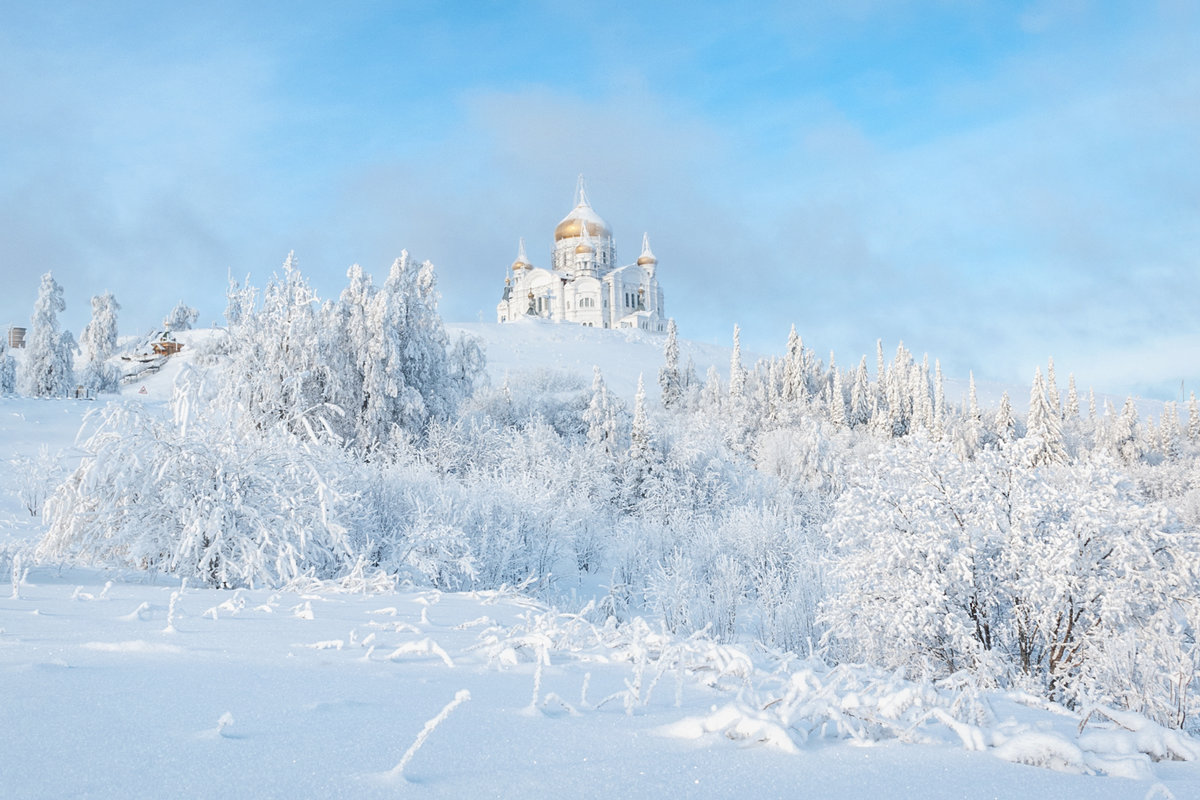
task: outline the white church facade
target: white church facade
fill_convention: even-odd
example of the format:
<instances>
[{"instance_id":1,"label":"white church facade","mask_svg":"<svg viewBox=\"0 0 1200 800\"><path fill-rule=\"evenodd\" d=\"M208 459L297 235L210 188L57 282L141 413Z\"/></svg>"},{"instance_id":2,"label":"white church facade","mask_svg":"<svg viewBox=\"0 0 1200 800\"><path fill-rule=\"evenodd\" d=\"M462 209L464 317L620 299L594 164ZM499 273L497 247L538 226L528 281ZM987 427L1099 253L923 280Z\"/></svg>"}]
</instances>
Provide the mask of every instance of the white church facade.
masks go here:
<instances>
[{"instance_id":1,"label":"white church facade","mask_svg":"<svg viewBox=\"0 0 1200 800\"><path fill-rule=\"evenodd\" d=\"M657 260L650 250L648 236L644 234L641 254L634 263L619 265L611 228L590 206L581 178L577 191L575 208L555 227L550 267L536 267L527 258L523 238L519 245L517 258L506 277L503 295L497 307L497 322L509 322L528 315L556 321L606 328L634 328L661 333L666 329L663 295L657 279Z\"/></svg>"}]
</instances>

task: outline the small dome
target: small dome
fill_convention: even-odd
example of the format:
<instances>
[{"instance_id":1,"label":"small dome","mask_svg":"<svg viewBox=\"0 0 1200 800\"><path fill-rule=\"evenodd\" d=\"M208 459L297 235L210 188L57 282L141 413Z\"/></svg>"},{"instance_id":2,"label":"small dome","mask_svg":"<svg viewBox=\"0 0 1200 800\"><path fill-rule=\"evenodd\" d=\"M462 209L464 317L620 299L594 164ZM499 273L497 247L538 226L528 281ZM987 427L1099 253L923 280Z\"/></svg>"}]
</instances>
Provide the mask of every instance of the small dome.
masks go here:
<instances>
[{"instance_id":1,"label":"small dome","mask_svg":"<svg viewBox=\"0 0 1200 800\"><path fill-rule=\"evenodd\" d=\"M648 237L648 233L644 233L642 251L636 263L640 266L657 265L657 260L650 248Z\"/></svg>"},{"instance_id":2,"label":"small dome","mask_svg":"<svg viewBox=\"0 0 1200 800\"><path fill-rule=\"evenodd\" d=\"M595 248L589 244L585 243L582 243L575 248L575 254L595 253Z\"/></svg>"},{"instance_id":3,"label":"small dome","mask_svg":"<svg viewBox=\"0 0 1200 800\"><path fill-rule=\"evenodd\" d=\"M532 265L528 260L525 249L524 238L519 239L518 254L516 259L512 265L512 270L517 271L524 269L533 269Z\"/></svg>"}]
</instances>

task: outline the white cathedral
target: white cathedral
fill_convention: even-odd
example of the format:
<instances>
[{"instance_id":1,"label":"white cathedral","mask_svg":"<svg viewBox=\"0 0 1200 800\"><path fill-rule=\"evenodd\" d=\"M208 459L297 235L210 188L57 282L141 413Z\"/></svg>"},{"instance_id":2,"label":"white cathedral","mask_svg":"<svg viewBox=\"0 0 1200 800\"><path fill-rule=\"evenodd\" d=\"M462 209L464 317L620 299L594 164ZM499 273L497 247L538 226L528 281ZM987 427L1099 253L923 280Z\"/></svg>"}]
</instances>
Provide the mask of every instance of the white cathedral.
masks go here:
<instances>
[{"instance_id":1,"label":"white cathedral","mask_svg":"<svg viewBox=\"0 0 1200 800\"><path fill-rule=\"evenodd\" d=\"M635 328L655 332L665 331L663 294L656 277L657 260L650 249L647 235L643 236L642 252L635 263L619 266L611 229L589 204L581 177L576 195L576 206L555 228L550 268L534 267L527 258L523 238L520 242L517 257L505 279L505 288L497 309L498 322L509 322L527 315L588 326L610 328Z\"/></svg>"}]
</instances>

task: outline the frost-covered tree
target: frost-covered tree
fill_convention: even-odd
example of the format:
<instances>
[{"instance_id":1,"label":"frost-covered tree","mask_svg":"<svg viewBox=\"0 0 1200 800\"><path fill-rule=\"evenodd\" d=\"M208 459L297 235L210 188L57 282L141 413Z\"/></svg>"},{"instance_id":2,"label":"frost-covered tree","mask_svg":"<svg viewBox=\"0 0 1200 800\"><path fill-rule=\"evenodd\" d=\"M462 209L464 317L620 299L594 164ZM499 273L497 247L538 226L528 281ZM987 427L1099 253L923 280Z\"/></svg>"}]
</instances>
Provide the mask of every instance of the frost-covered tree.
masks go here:
<instances>
[{"instance_id":1,"label":"frost-covered tree","mask_svg":"<svg viewBox=\"0 0 1200 800\"><path fill-rule=\"evenodd\" d=\"M827 413L829 421L835 426L840 427L848 424L848 414L841 376L831 354L830 365L830 382L827 388Z\"/></svg>"},{"instance_id":2,"label":"frost-covered tree","mask_svg":"<svg viewBox=\"0 0 1200 800\"><path fill-rule=\"evenodd\" d=\"M584 414L584 421L586 425L586 437L589 445L610 458L616 454L617 428L615 408L609 395L599 367L594 365L591 398Z\"/></svg>"},{"instance_id":3,"label":"frost-covered tree","mask_svg":"<svg viewBox=\"0 0 1200 800\"><path fill-rule=\"evenodd\" d=\"M649 459L649 455L651 447L651 434L646 405L646 396L642 376L640 373L635 398L634 412L632 422L630 445L630 458L635 462L646 463Z\"/></svg>"},{"instance_id":4,"label":"frost-covered tree","mask_svg":"<svg viewBox=\"0 0 1200 800\"><path fill-rule=\"evenodd\" d=\"M934 418L932 431L934 440L941 440L945 433L946 402L944 380L939 360L935 360L934 393L934 401L933 412Z\"/></svg>"},{"instance_id":5,"label":"frost-covered tree","mask_svg":"<svg viewBox=\"0 0 1200 800\"><path fill-rule=\"evenodd\" d=\"M684 389L683 380L679 367L679 348L677 340L677 329L675 319L668 320L667 336L664 348L664 364L660 369L658 377L661 390L661 399L663 407L670 410L678 407L682 401Z\"/></svg>"},{"instance_id":6,"label":"frost-covered tree","mask_svg":"<svg viewBox=\"0 0 1200 800\"><path fill-rule=\"evenodd\" d=\"M885 404L887 411L888 432L894 437L906 436L913 428L913 401L915 394L912 376L915 366L911 355L902 342L898 345L895 357L886 375Z\"/></svg>"},{"instance_id":7,"label":"frost-covered tree","mask_svg":"<svg viewBox=\"0 0 1200 800\"><path fill-rule=\"evenodd\" d=\"M51 272L47 272L42 277L27 339L27 353L18 381L19 392L32 397L69 396L75 388L75 379L73 366L73 339L68 332L59 330L58 313L65 310L62 287L53 279Z\"/></svg>"},{"instance_id":8,"label":"frost-covered tree","mask_svg":"<svg viewBox=\"0 0 1200 800\"><path fill-rule=\"evenodd\" d=\"M741 354L740 335L740 326L735 324L733 334L733 345L730 364L729 391L729 396L732 406L736 409L740 408L745 396L746 371L743 365Z\"/></svg>"},{"instance_id":9,"label":"frost-covered tree","mask_svg":"<svg viewBox=\"0 0 1200 800\"><path fill-rule=\"evenodd\" d=\"M1189 401L1188 426L1188 437L1194 442L1200 442L1200 403L1198 403L1195 392L1191 392Z\"/></svg>"},{"instance_id":10,"label":"frost-covered tree","mask_svg":"<svg viewBox=\"0 0 1200 800\"><path fill-rule=\"evenodd\" d=\"M1007 391L1003 393L994 423L994 434L999 441L1009 442L1016 438L1016 425Z\"/></svg>"},{"instance_id":11,"label":"frost-covered tree","mask_svg":"<svg viewBox=\"0 0 1200 800\"><path fill-rule=\"evenodd\" d=\"M1069 373L1068 380L1068 390L1067 401L1065 411L1065 419L1070 420L1078 420L1080 413L1080 408L1075 378L1073 373Z\"/></svg>"},{"instance_id":12,"label":"frost-covered tree","mask_svg":"<svg viewBox=\"0 0 1200 800\"><path fill-rule=\"evenodd\" d=\"M1046 385L1046 401L1049 407L1051 413L1057 416L1061 419L1063 411L1058 389L1053 356L1048 359L1047 373L1045 381Z\"/></svg>"},{"instance_id":13,"label":"frost-covered tree","mask_svg":"<svg viewBox=\"0 0 1200 800\"><path fill-rule=\"evenodd\" d=\"M1046 386L1039 366L1035 372L1035 378L1032 386L1026 427L1027 455L1032 466L1064 462L1067 458L1062 439L1060 412L1048 401Z\"/></svg>"},{"instance_id":14,"label":"frost-covered tree","mask_svg":"<svg viewBox=\"0 0 1200 800\"><path fill-rule=\"evenodd\" d=\"M710 365L706 373L706 380L701 393L701 409L715 415L723 407L723 394L719 375L715 365Z\"/></svg>"},{"instance_id":15,"label":"frost-covered tree","mask_svg":"<svg viewBox=\"0 0 1200 800\"><path fill-rule=\"evenodd\" d=\"M242 286L230 274L226 291L227 303L224 315L228 326L233 327L237 326L243 322L249 314L253 313L256 301L256 292L249 282L249 276Z\"/></svg>"},{"instance_id":16,"label":"frost-covered tree","mask_svg":"<svg viewBox=\"0 0 1200 800\"><path fill-rule=\"evenodd\" d=\"M117 341L117 312L120 308L111 291L91 298L92 318L84 329L81 344L87 359L80 376L80 382L88 391L99 393L116 391L120 381L120 371L107 361L115 352Z\"/></svg>"},{"instance_id":17,"label":"frost-covered tree","mask_svg":"<svg viewBox=\"0 0 1200 800\"><path fill-rule=\"evenodd\" d=\"M5 335L0 338L0 395L15 393L16 385L16 363L14 358L8 354L8 337Z\"/></svg>"},{"instance_id":18,"label":"frost-covered tree","mask_svg":"<svg viewBox=\"0 0 1200 800\"><path fill-rule=\"evenodd\" d=\"M785 403L793 405L805 399L807 394L805 367L805 352L803 342L793 325L790 330L784 361L784 367L782 381L782 396Z\"/></svg>"},{"instance_id":19,"label":"frost-covered tree","mask_svg":"<svg viewBox=\"0 0 1200 800\"><path fill-rule=\"evenodd\" d=\"M856 428L867 424L870 420L871 413L870 400L870 387L866 356L862 355L857 369L851 395L851 400L849 413L851 426Z\"/></svg>"},{"instance_id":20,"label":"frost-covered tree","mask_svg":"<svg viewBox=\"0 0 1200 800\"><path fill-rule=\"evenodd\" d=\"M1108 449L1113 455L1127 464L1131 464L1140 459L1142 452L1138 439L1138 412L1132 397L1127 397L1120 415L1106 415L1107 429L1104 439Z\"/></svg>"},{"instance_id":21,"label":"frost-covered tree","mask_svg":"<svg viewBox=\"0 0 1200 800\"><path fill-rule=\"evenodd\" d=\"M181 300L162 321L164 329L172 331L184 331L192 329L199 316L199 311L187 305Z\"/></svg>"}]
</instances>

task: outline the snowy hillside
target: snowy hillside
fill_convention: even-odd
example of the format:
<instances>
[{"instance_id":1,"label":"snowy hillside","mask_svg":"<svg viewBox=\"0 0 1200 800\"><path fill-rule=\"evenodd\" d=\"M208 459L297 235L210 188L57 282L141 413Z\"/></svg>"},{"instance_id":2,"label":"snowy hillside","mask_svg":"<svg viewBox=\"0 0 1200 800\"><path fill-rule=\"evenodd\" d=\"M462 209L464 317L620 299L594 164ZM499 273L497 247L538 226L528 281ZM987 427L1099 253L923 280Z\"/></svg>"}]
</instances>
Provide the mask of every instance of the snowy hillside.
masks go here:
<instances>
[{"instance_id":1,"label":"snowy hillside","mask_svg":"<svg viewBox=\"0 0 1200 800\"><path fill-rule=\"evenodd\" d=\"M0 396L0 684L10 689L0 707L0 797L209 796L494 797L680 794L689 797L1200 797L1200 741L1194 738L1196 648L1188 553L1200 511L1194 438L1181 423L1139 426L1134 411L1095 419L1042 409L1046 388L979 387L977 418L963 381L939 385L903 350L878 377L833 372L799 348L768 367L730 348L679 341L678 370L691 362L697 379L665 409L658 374L667 361L664 336L539 323L447 325L452 351L469 360L457 334L474 336L486 351L489 385L439 417L412 390L382 421L427 412L422 425L379 427L369 408L323 401L347 382L378 388L371 363L422 352L419 336L393 349L311 316L294 320L297 346L278 347L282 318L251 319L236 331L180 331L178 356L131 366L119 394L92 401ZM1065 603L1083 634L1047 641L1021 627L1028 619L1045 631ZM377 449L346 447L366 429L388 441ZM390 376L400 386L429 367L419 360ZM1054 671L1066 647L1088 656ZM371 360L335 358L366 345ZM1020 669L1018 648L1028 648L1033 667ZM439 379L452 392L455 363ZM996 406L1008 390L1013 417ZM1100 545L1078 545L1079 529Z\"/></svg>"}]
</instances>

